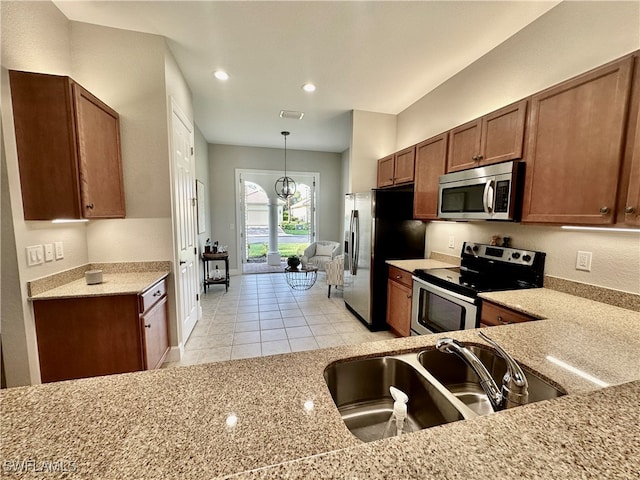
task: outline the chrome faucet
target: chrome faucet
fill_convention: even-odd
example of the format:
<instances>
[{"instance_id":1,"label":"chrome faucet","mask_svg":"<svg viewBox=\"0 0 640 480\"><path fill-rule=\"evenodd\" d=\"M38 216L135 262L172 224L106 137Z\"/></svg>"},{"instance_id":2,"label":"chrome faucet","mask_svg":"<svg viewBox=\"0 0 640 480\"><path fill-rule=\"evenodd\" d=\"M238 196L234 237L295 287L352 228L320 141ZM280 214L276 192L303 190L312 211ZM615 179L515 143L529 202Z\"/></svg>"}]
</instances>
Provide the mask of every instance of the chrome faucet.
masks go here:
<instances>
[{"instance_id":1,"label":"chrome faucet","mask_svg":"<svg viewBox=\"0 0 640 480\"><path fill-rule=\"evenodd\" d=\"M528 383L523 371L514 359L496 343L480 330L478 335L494 347L506 363L507 369L502 381L502 386L500 390L489 372L476 355L458 341L450 338L439 339L436 344L436 348L442 352L454 354L464 361L479 377L481 386L492 404L494 410L500 410L526 404L528 400Z\"/></svg>"}]
</instances>

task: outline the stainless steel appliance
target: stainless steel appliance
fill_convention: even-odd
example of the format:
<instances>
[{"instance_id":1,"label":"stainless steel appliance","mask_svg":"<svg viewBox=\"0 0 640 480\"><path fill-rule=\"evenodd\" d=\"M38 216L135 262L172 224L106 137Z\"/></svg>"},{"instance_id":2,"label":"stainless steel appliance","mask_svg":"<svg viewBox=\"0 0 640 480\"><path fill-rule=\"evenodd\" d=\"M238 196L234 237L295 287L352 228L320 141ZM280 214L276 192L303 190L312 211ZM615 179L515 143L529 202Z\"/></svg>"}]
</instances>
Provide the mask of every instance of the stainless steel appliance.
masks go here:
<instances>
[{"instance_id":1,"label":"stainless steel appliance","mask_svg":"<svg viewBox=\"0 0 640 480\"><path fill-rule=\"evenodd\" d=\"M511 161L448 174L440 175L438 205L438 217L444 219L489 220L518 220L520 215L524 172L524 163Z\"/></svg>"},{"instance_id":2,"label":"stainless steel appliance","mask_svg":"<svg viewBox=\"0 0 640 480\"><path fill-rule=\"evenodd\" d=\"M546 254L542 252L464 242L462 250L460 271L449 269L415 270L414 277L411 329L412 335L417 335L477 328L482 303L477 293L492 291L542 287Z\"/></svg>"},{"instance_id":3,"label":"stainless steel appliance","mask_svg":"<svg viewBox=\"0 0 640 480\"><path fill-rule=\"evenodd\" d=\"M345 200L345 260L344 299L346 305L371 331L389 329L386 323L387 281L388 269L385 260L420 258L424 258L426 223L413 219L413 191L409 189L394 189L372 190L367 192L347 194Z\"/></svg>"}]
</instances>

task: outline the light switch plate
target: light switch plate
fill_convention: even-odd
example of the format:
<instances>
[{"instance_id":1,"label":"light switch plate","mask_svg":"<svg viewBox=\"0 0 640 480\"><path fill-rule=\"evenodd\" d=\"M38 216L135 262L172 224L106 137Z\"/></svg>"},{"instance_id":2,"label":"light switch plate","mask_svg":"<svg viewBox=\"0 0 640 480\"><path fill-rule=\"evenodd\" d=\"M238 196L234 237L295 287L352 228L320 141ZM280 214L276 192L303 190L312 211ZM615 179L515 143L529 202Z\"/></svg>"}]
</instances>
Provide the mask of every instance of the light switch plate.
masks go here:
<instances>
[{"instance_id":1,"label":"light switch plate","mask_svg":"<svg viewBox=\"0 0 640 480\"><path fill-rule=\"evenodd\" d=\"M33 266L38 265L44 263L44 253L42 245L37 245L31 246L26 247L27 259L27 266Z\"/></svg>"},{"instance_id":2,"label":"light switch plate","mask_svg":"<svg viewBox=\"0 0 640 480\"><path fill-rule=\"evenodd\" d=\"M59 241L55 243L55 259L58 260L63 259L64 257L63 242Z\"/></svg>"},{"instance_id":3,"label":"light switch plate","mask_svg":"<svg viewBox=\"0 0 640 480\"><path fill-rule=\"evenodd\" d=\"M54 260L54 255L53 244L45 244L44 247L44 258L45 262L50 262Z\"/></svg>"},{"instance_id":4,"label":"light switch plate","mask_svg":"<svg viewBox=\"0 0 640 480\"><path fill-rule=\"evenodd\" d=\"M448 248L453 249L455 248L455 239L454 235L449 235L448 242Z\"/></svg>"}]
</instances>

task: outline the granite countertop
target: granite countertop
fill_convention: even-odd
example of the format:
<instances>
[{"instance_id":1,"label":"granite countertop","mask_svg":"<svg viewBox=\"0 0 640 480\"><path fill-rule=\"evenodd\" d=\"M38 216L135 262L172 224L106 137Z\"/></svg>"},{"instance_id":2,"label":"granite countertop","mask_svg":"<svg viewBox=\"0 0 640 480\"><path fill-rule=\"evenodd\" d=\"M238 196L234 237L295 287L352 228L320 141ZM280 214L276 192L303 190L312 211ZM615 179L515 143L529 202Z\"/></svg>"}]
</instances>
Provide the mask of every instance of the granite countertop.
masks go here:
<instances>
[{"instance_id":1,"label":"granite countertop","mask_svg":"<svg viewBox=\"0 0 640 480\"><path fill-rule=\"evenodd\" d=\"M203 479L220 478L420 478L635 478L640 467L639 412L640 372L640 313L572 297L572 304L565 297L566 309L574 312L543 320L490 328L490 336L526 366L561 385L570 395L478 418L443 425L400 437L363 444L346 429L332 400L323 377L324 368L332 362L357 357L411 352L433 347L440 335L420 336L296 353L15 388L0 392L3 472L10 478L16 462L26 459L51 462L64 461L74 469L63 478L177 478ZM474 330L447 333L462 342L483 344ZM600 385L551 360L549 356L578 368L601 381ZM524 305L524 299L502 291L504 305L513 302ZM28 470L19 478L40 478L42 474ZM237 415L237 425L227 426L229 414ZM538 289L535 293L556 298L554 293Z\"/></svg>"},{"instance_id":2,"label":"granite countertop","mask_svg":"<svg viewBox=\"0 0 640 480\"><path fill-rule=\"evenodd\" d=\"M430 269L453 268L457 268L457 265L437 260L429 259L411 259L407 260L387 260L386 263L390 265L409 272L419 269Z\"/></svg>"},{"instance_id":3,"label":"granite countertop","mask_svg":"<svg viewBox=\"0 0 640 480\"><path fill-rule=\"evenodd\" d=\"M35 295L30 296L30 300L42 300L85 297L135 294L139 294L163 278L169 275L169 271L152 271L148 272L110 273L103 273L103 283L92 285L87 285L85 278L77 279Z\"/></svg>"}]
</instances>

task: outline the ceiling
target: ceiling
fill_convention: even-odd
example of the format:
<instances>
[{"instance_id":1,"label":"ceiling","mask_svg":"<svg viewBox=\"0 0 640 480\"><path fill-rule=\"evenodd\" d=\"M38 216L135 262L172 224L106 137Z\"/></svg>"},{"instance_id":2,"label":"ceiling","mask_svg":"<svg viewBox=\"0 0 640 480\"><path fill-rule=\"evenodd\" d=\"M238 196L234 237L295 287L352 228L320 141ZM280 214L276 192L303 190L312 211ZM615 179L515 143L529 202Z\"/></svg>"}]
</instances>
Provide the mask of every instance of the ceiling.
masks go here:
<instances>
[{"instance_id":1,"label":"ceiling","mask_svg":"<svg viewBox=\"0 0 640 480\"><path fill-rule=\"evenodd\" d=\"M168 44L192 92L195 121L208 142L235 145L283 147L282 130L292 131L286 143L290 149L342 152L350 146L350 110L397 114L555 6L559 1L409 1L280 2L210 1L53 1L70 20L161 35L168 39ZM303 120L281 119L280 110L303 111ZM229 72L229 80L222 82L212 77L216 68ZM314 93L306 93L300 88L307 81L318 85Z\"/></svg>"}]
</instances>

